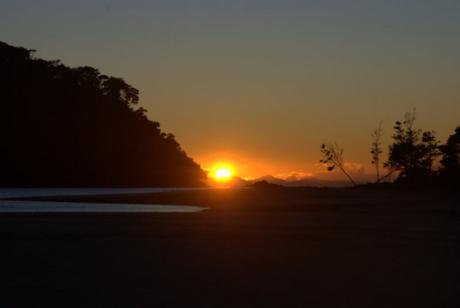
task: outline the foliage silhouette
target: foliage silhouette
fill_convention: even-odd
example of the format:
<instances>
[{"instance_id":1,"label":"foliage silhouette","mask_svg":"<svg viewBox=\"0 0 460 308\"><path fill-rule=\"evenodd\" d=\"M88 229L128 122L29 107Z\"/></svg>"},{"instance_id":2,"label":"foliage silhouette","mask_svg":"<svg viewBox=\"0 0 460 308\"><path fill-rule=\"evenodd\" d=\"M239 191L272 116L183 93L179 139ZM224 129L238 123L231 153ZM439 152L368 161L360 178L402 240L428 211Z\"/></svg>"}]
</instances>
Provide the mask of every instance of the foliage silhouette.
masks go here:
<instances>
[{"instance_id":1,"label":"foliage silhouette","mask_svg":"<svg viewBox=\"0 0 460 308\"><path fill-rule=\"evenodd\" d=\"M409 184L415 184L431 180L433 174L433 164L435 160L439 155L438 142L433 131L427 131L423 132L415 127L415 111L406 113L403 121L397 121L394 126L393 143L390 147L388 160L385 165L388 169L400 172L397 181Z\"/></svg>"},{"instance_id":2,"label":"foliage silhouette","mask_svg":"<svg viewBox=\"0 0 460 308\"><path fill-rule=\"evenodd\" d=\"M404 114L404 121L396 121L394 127L393 142L389 147L388 160L382 165L386 170L386 174L382 175L380 171L381 154L383 153L381 139L383 130L380 124L371 134L372 140L370 152L372 158L371 162L374 166L376 171L376 181L372 186L384 187L395 186L413 188L423 188L446 189L460 191L460 126L456 128L454 133L448 137L446 144L440 145L433 131L423 131L415 127L416 114L415 110ZM332 171L337 168L343 172L355 187L356 183L344 166L343 148L335 144L321 144L321 153L323 157L320 161L326 166L328 171ZM389 180L394 173L398 175L394 182Z\"/></svg>"},{"instance_id":3,"label":"foliage silhouette","mask_svg":"<svg viewBox=\"0 0 460 308\"><path fill-rule=\"evenodd\" d=\"M331 143L327 144L325 143L321 145L321 152L324 158L319 161L326 165L328 171L332 171L337 168L345 175L353 186L356 186L356 183L351 176L346 170L344 164L343 148L336 143Z\"/></svg>"},{"instance_id":4,"label":"foliage silhouette","mask_svg":"<svg viewBox=\"0 0 460 308\"><path fill-rule=\"evenodd\" d=\"M380 182L381 181L380 174L380 161L381 161L380 157L383 152L381 145L381 138L383 133L382 124L381 122L378 127L374 129L371 136L372 140L370 154L371 152L372 158L371 163L375 166L376 170L376 183Z\"/></svg>"},{"instance_id":5,"label":"foliage silhouette","mask_svg":"<svg viewBox=\"0 0 460 308\"><path fill-rule=\"evenodd\" d=\"M0 42L0 82L1 88L0 137L3 145L0 154L0 186L157 186L200 185L206 174L180 147L173 135L162 132L158 122L151 121L147 118L145 108L134 108L139 101L139 92L122 79L103 75L97 69L90 67L69 68L58 61L47 61L33 57L34 50L16 47Z\"/></svg>"},{"instance_id":6,"label":"foliage silhouette","mask_svg":"<svg viewBox=\"0 0 460 308\"><path fill-rule=\"evenodd\" d=\"M457 127L454 133L448 137L446 144L440 146L440 149L442 156L441 162L442 168L440 171L440 176L442 180L447 186L459 188L460 186L460 127Z\"/></svg>"}]
</instances>

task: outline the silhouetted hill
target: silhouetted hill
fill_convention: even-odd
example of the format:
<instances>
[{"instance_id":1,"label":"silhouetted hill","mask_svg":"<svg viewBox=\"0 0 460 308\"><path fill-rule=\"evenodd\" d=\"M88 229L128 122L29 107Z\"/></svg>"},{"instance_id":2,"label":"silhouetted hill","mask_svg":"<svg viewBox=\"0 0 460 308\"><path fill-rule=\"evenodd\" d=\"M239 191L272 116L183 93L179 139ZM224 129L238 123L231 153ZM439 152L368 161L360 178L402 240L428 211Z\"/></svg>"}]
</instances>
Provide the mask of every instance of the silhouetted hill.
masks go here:
<instances>
[{"instance_id":1,"label":"silhouetted hill","mask_svg":"<svg viewBox=\"0 0 460 308\"><path fill-rule=\"evenodd\" d=\"M350 186L349 182L343 181L333 181L323 180L312 177L308 177L297 179L281 179L270 175L266 175L256 179L251 182L255 183L260 182L265 182L282 186L291 187L339 187Z\"/></svg>"},{"instance_id":2,"label":"silhouetted hill","mask_svg":"<svg viewBox=\"0 0 460 308\"><path fill-rule=\"evenodd\" d=\"M172 134L167 134L161 131L159 123L150 120L145 116L146 109L134 107L139 102L138 91L122 79L104 75L92 67L69 68L58 61L47 61L33 57L33 50L19 48L0 42L0 80L1 90L0 113L0 138L1 142L0 161L0 186L178 186L201 185L206 175L201 169L181 148Z\"/></svg>"},{"instance_id":3,"label":"silhouetted hill","mask_svg":"<svg viewBox=\"0 0 460 308\"><path fill-rule=\"evenodd\" d=\"M284 186L268 182L269 181L263 180L259 180L261 181L257 181L252 184L252 187L260 189L274 189L284 187Z\"/></svg>"}]
</instances>

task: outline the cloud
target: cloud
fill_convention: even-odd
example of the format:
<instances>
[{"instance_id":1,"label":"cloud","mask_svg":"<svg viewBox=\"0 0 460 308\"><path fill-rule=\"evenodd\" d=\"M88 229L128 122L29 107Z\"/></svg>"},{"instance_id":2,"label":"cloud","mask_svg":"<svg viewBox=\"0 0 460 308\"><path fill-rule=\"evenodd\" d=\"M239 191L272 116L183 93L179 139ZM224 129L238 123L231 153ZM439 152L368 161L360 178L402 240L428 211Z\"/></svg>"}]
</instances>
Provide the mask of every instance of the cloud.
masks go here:
<instances>
[{"instance_id":1,"label":"cloud","mask_svg":"<svg viewBox=\"0 0 460 308\"><path fill-rule=\"evenodd\" d=\"M314 178L327 181L347 181L347 179L343 173L338 169L331 171L327 171L325 165L321 163L316 163L313 167L314 171L301 170L278 174L275 176L289 181L293 181L300 180L310 178ZM345 169L350 175L350 176L358 182L367 182L375 180L375 174L369 173L366 169L364 165L358 162L347 162L343 164Z\"/></svg>"},{"instance_id":2,"label":"cloud","mask_svg":"<svg viewBox=\"0 0 460 308\"><path fill-rule=\"evenodd\" d=\"M314 175L314 173L305 171L293 171L286 173L276 174L275 177L289 181L294 181L301 180L307 178L312 178Z\"/></svg>"}]
</instances>

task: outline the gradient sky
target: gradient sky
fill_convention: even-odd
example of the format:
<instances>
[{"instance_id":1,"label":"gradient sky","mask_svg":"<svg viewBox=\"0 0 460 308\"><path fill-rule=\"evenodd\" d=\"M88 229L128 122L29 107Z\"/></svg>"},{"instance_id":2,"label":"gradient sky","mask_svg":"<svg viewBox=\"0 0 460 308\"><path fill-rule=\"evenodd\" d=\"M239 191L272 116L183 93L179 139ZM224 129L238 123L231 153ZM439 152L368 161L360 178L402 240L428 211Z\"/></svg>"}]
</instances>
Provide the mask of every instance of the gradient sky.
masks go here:
<instances>
[{"instance_id":1,"label":"gradient sky","mask_svg":"<svg viewBox=\"0 0 460 308\"><path fill-rule=\"evenodd\" d=\"M0 40L18 46L37 49L39 58L58 59L71 66L91 65L107 74L121 77L141 91L141 105L149 110L149 117L161 123L164 130L174 133L186 152L205 167L211 167L216 160L234 161L239 174L244 177L254 177L266 174L287 175L292 173L317 174L323 169L318 164L320 144L324 141L338 141L344 146L346 158L358 169L362 166L370 173L368 150L371 130L382 120L385 132L385 148L389 141L393 121L402 118L404 112L417 108L419 127L435 130L443 142L460 122L460 0L389 0L375 1L319 0L315 1L275 0L138 1L52 0L1 0L0 5Z\"/></svg>"}]
</instances>

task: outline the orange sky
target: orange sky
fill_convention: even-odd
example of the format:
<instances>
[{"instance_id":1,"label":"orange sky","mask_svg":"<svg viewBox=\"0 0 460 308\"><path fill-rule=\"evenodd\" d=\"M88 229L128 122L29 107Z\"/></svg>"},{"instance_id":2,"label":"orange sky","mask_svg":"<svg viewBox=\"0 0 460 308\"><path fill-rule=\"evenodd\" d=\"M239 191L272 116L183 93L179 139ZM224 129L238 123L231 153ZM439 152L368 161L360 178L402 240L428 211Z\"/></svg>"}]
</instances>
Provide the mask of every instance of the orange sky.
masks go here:
<instances>
[{"instance_id":1,"label":"orange sky","mask_svg":"<svg viewBox=\"0 0 460 308\"><path fill-rule=\"evenodd\" d=\"M214 153L200 157L194 157L207 172L223 163L233 166L235 175L244 179L255 179L262 176L271 175L284 179L296 177L296 178L315 177L322 179L335 180L344 180L343 175L337 172L330 173L326 171L324 167L319 162L307 167L306 163L303 169L298 166L302 164L290 163L287 161L273 161L263 160L258 157L245 157L233 153L216 151ZM363 174L363 165L357 163L347 165L351 173L363 180L370 178L372 173L367 174Z\"/></svg>"},{"instance_id":2,"label":"orange sky","mask_svg":"<svg viewBox=\"0 0 460 308\"><path fill-rule=\"evenodd\" d=\"M372 173L369 154L370 134L381 120L384 128L384 149L389 145L394 121L402 118L405 112L417 107L417 125L424 129L434 129L443 143L460 123L460 2L449 0L425 1L332 1L265 0L243 1L140 1L110 1L111 5L91 0L71 1L48 0L46 5L31 1L0 1L0 28L2 40L13 45L36 49L38 58L61 59L67 66L94 66L105 74L124 78L127 82L140 90L142 107L147 108L149 118L159 122L164 131L173 133L185 151L205 168L210 168L216 161L227 160L233 163L240 177L255 177L266 175L312 174L322 177L339 177L339 174L326 175L319 164L321 143L338 141L345 149L345 156L357 177L364 178L366 173Z\"/></svg>"}]
</instances>

